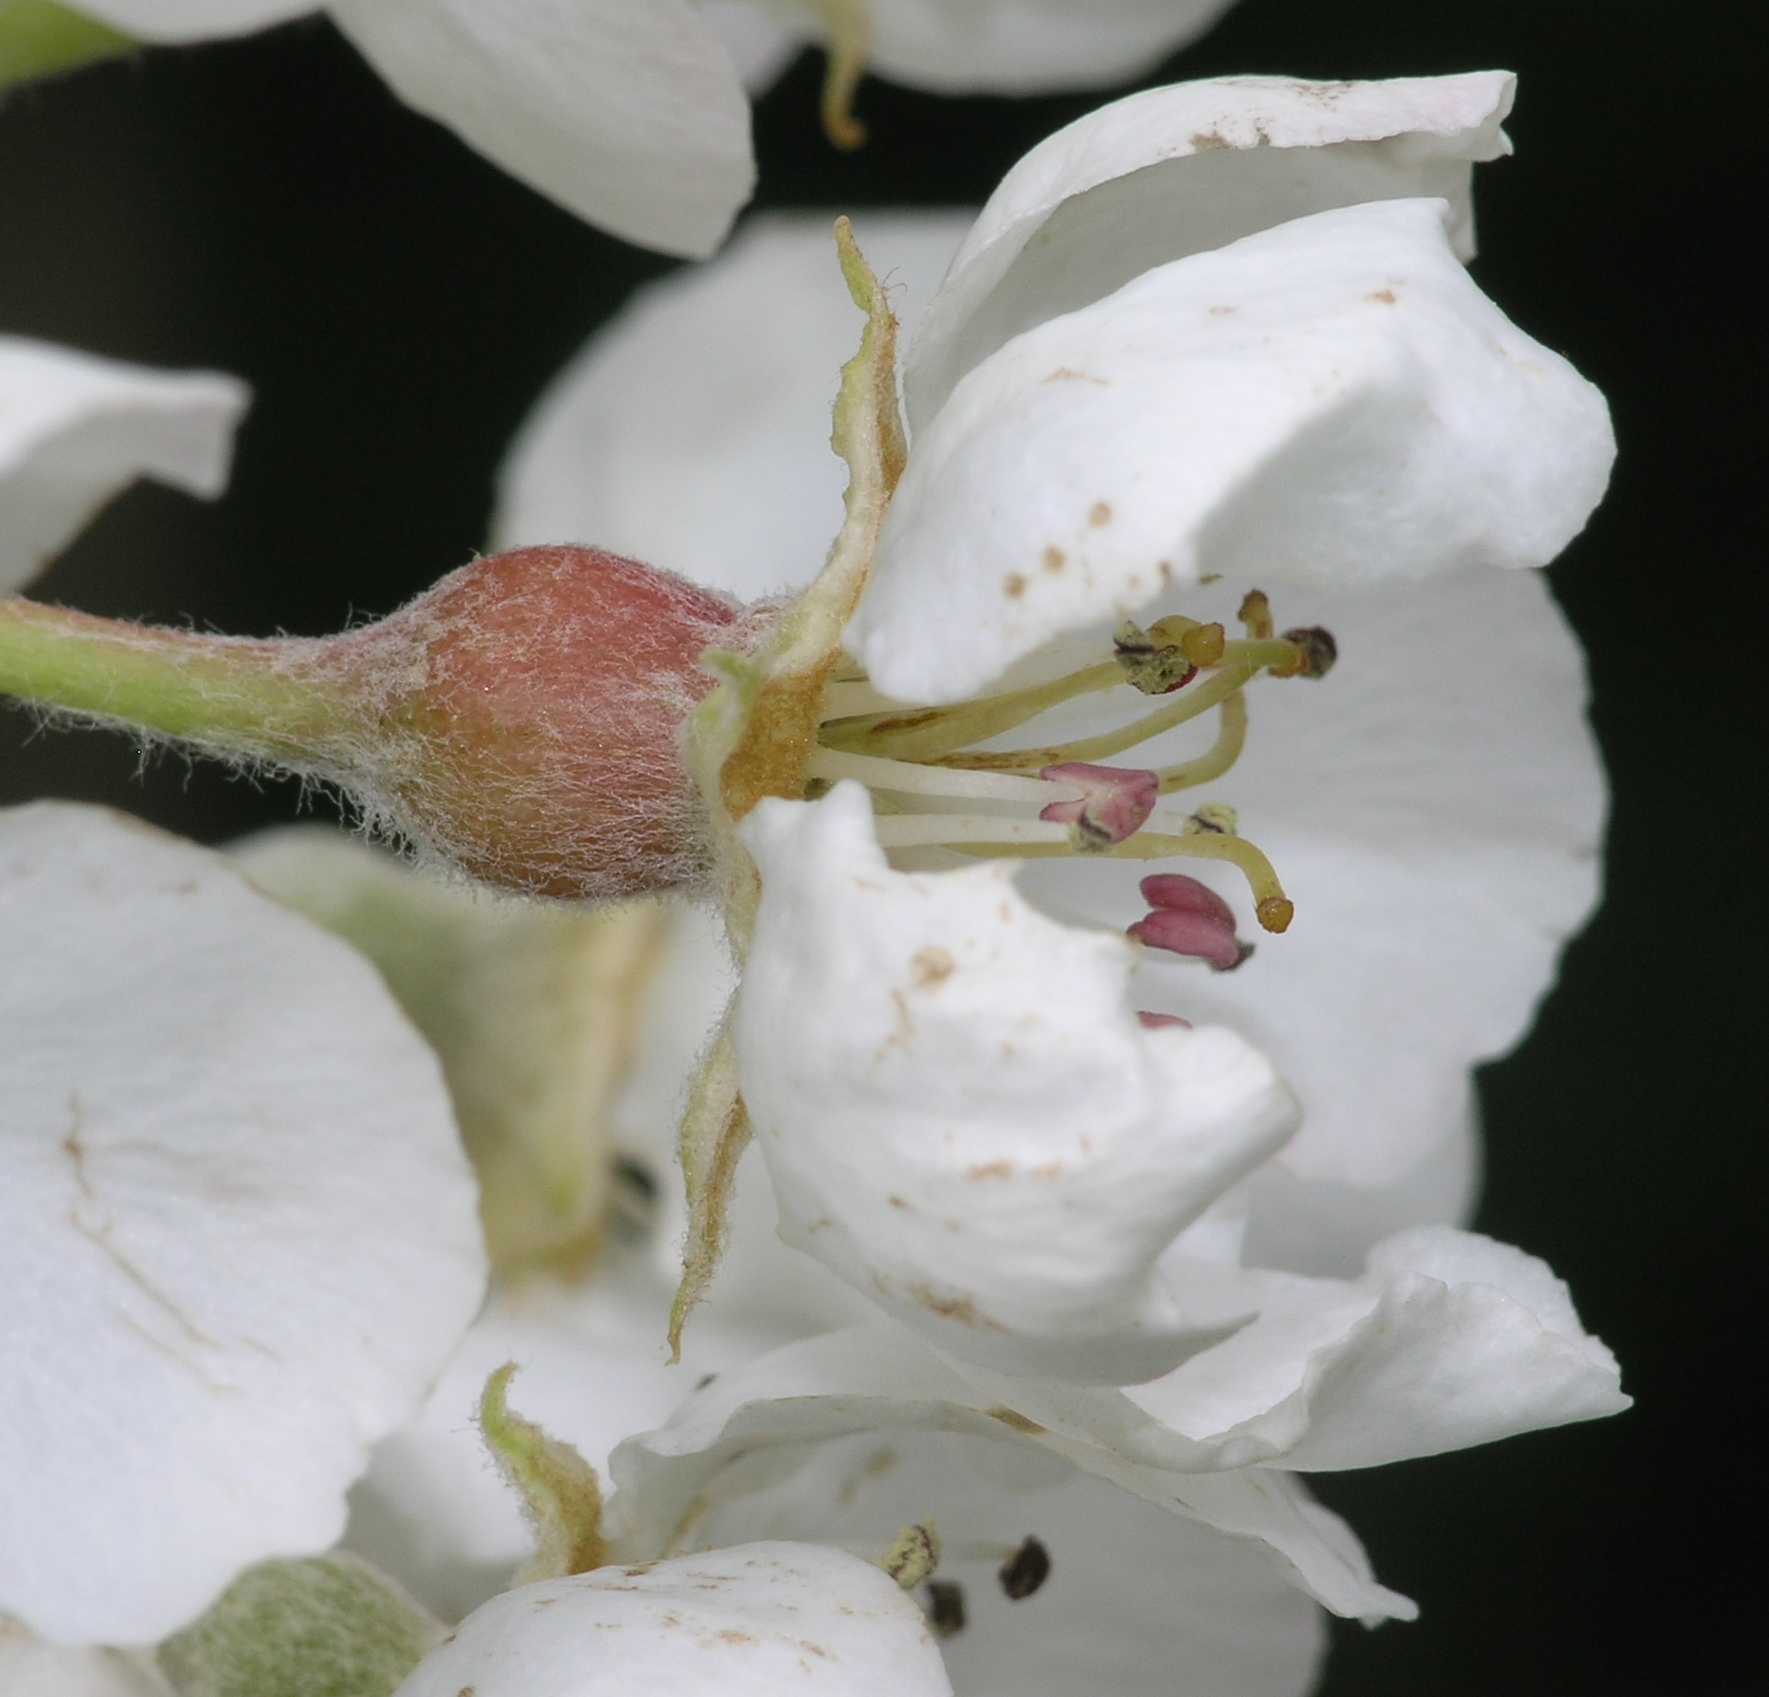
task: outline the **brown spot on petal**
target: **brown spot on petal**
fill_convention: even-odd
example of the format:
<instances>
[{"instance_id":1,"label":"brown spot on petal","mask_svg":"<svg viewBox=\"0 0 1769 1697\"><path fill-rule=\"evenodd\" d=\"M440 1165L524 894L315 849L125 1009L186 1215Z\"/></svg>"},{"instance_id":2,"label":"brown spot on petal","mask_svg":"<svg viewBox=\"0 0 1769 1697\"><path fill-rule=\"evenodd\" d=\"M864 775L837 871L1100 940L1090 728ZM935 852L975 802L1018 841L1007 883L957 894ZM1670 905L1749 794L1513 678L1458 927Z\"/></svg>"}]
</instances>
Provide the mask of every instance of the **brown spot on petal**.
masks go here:
<instances>
[{"instance_id":1,"label":"brown spot on petal","mask_svg":"<svg viewBox=\"0 0 1769 1697\"><path fill-rule=\"evenodd\" d=\"M1110 523L1113 517L1113 510L1110 504L1104 500L1094 502L1088 513L1088 522L1095 527L1102 527Z\"/></svg>"},{"instance_id":2,"label":"brown spot on petal","mask_svg":"<svg viewBox=\"0 0 1769 1697\"><path fill-rule=\"evenodd\" d=\"M924 1282L909 1286L909 1294L916 1303L938 1316L972 1328L1000 1332L1006 1329L997 1321L982 1313L970 1297L942 1295Z\"/></svg>"},{"instance_id":3,"label":"brown spot on petal","mask_svg":"<svg viewBox=\"0 0 1769 1697\"><path fill-rule=\"evenodd\" d=\"M1063 550L1054 546L1049 546L1043 551L1042 562L1045 570L1052 573L1062 572L1066 564L1066 556Z\"/></svg>"},{"instance_id":4,"label":"brown spot on petal","mask_svg":"<svg viewBox=\"0 0 1769 1697\"><path fill-rule=\"evenodd\" d=\"M753 1635L733 1629L722 1629L717 1636L720 1641L728 1644L744 1646L755 1645L758 1641Z\"/></svg>"},{"instance_id":5,"label":"brown spot on petal","mask_svg":"<svg viewBox=\"0 0 1769 1697\"><path fill-rule=\"evenodd\" d=\"M1077 381L1090 383L1100 386L1110 386L1107 380L1094 375L1078 371L1065 366L1055 369L1041 381L1047 383L1062 381Z\"/></svg>"},{"instance_id":6,"label":"brown spot on petal","mask_svg":"<svg viewBox=\"0 0 1769 1697\"><path fill-rule=\"evenodd\" d=\"M1373 303L1388 304L1396 304L1397 297L1392 289L1385 288L1365 295L1366 300Z\"/></svg>"},{"instance_id":7,"label":"brown spot on petal","mask_svg":"<svg viewBox=\"0 0 1769 1697\"><path fill-rule=\"evenodd\" d=\"M1190 138L1190 143L1195 152L1228 149L1232 144L1222 135L1216 131L1195 132Z\"/></svg>"},{"instance_id":8,"label":"brown spot on petal","mask_svg":"<svg viewBox=\"0 0 1769 1697\"><path fill-rule=\"evenodd\" d=\"M970 1181L982 1181L1011 1178L1015 1170L1011 1162L1004 1160L996 1160L991 1162L974 1165L966 1169L965 1178Z\"/></svg>"},{"instance_id":9,"label":"brown spot on petal","mask_svg":"<svg viewBox=\"0 0 1769 1697\"><path fill-rule=\"evenodd\" d=\"M1010 573L1002 581L1003 590L1006 596L1013 599L1021 597L1024 593L1027 581L1023 575L1018 573Z\"/></svg>"},{"instance_id":10,"label":"brown spot on petal","mask_svg":"<svg viewBox=\"0 0 1769 1697\"><path fill-rule=\"evenodd\" d=\"M1238 309L1232 305L1213 305L1208 310L1209 316L1226 316L1234 314Z\"/></svg>"},{"instance_id":11,"label":"brown spot on petal","mask_svg":"<svg viewBox=\"0 0 1769 1697\"><path fill-rule=\"evenodd\" d=\"M894 1208L904 1211L914 1211L911 1204L904 1197L893 1193L887 1197L888 1204Z\"/></svg>"},{"instance_id":12,"label":"brown spot on petal","mask_svg":"<svg viewBox=\"0 0 1769 1697\"><path fill-rule=\"evenodd\" d=\"M917 950L911 961L915 987L924 990L931 990L939 986L956 971L956 963L952 955L943 947L929 946Z\"/></svg>"},{"instance_id":13,"label":"brown spot on petal","mask_svg":"<svg viewBox=\"0 0 1769 1697\"><path fill-rule=\"evenodd\" d=\"M998 1405L987 1410L989 1416L1017 1431L1029 1435L1040 1435L1046 1432L1047 1428L1019 1412L1004 1405Z\"/></svg>"}]
</instances>

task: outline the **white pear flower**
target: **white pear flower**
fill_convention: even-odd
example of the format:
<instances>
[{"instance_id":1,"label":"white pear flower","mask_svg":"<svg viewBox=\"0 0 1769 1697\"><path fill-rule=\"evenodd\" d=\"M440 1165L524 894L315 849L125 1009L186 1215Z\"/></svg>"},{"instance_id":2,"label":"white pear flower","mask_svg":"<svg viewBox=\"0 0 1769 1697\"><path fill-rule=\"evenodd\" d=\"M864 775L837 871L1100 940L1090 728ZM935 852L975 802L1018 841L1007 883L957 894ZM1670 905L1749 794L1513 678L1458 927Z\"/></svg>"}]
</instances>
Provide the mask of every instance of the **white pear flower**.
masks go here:
<instances>
[{"instance_id":1,"label":"white pear flower","mask_svg":"<svg viewBox=\"0 0 1769 1697\"><path fill-rule=\"evenodd\" d=\"M218 495L226 483L233 433L247 403L247 390L235 379L215 373L169 373L103 359L32 340L0 335L0 597L23 589L108 499L142 475L206 498Z\"/></svg>"},{"instance_id":2,"label":"white pear flower","mask_svg":"<svg viewBox=\"0 0 1769 1697\"><path fill-rule=\"evenodd\" d=\"M436 1061L365 960L255 892L218 856L99 809L41 803L0 815L0 954L23 969L0 980L0 1146L8 1177L0 1203L0 1278L9 1294L0 1330L5 1515L0 1518L0 1610L38 1639L66 1646L151 1644L190 1621L251 1563L329 1547L344 1527L346 1487L365 1469L371 1444L409 1419L480 1304L485 1269L470 1179Z\"/></svg>"},{"instance_id":3,"label":"white pear flower","mask_svg":"<svg viewBox=\"0 0 1769 1697\"><path fill-rule=\"evenodd\" d=\"M1603 802L1576 645L1533 573L1460 568L1543 564L1577 529L1602 490L1613 447L1602 399L1561 361L1507 325L1453 259L1471 252L1470 162L1502 154L1512 79L1499 74L1368 85L1234 79L1134 95L1055 135L1015 168L961 242L956 221L878 220L877 256L918 320L904 374L914 439L846 639L866 665L839 663L824 695L809 776L874 791L878 843L901 865L939 848L1059 855L1073 826L1004 816L1057 793L1052 781L1150 738L1146 773L1163 796L1221 779L1286 876L1208 810L1145 820L1160 850L1235 859L1280 919L1293 892L1304 920L1245 966L1171 989L1152 955L1136 968L1137 999L1230 1024L1257 1039L1301 1097L1302 1129L1280 1150L1269 1073L1243 1065L1244 1143L1218 1179L1248 1171L1247 1252L1258 1263L1349 1275L1396 1228L1466 1217L1476 1170L1469 1066L1520 1037L1564 939L1591 907ZM992 875L953 885L875 874L843 904L836 861L811 869L812 837L878 864L851 806L838 826L766 825L783 897L772 923L765 893L725 1086L758 1103L789 1236L874 1296L996 1359L1031 1340L958 1319L991 1303L943 1278L931 1240L914 1275L902 1202L930 1179L929 1103L968 1123L941 1158L947 1182L1012 1168L1008 1193L930 1212L930 1222L992 1208L1009 1233L1067 1205L1050 1165L1080 1131L1088 1055L1122 1054L1114 1088L1134 1093L1146 1056L1187 1046L1178 1031L1139 1031L1121 991L1104 982L1077 1028L1081 980L1005 936L1025 909ZM784 589L839 514L839 472L819 472L813 367L765 325L736 334L752 298L792 304L776 318L808 347L840 345L834 306L807 287L816 235L779 219L757 226L713 272L662 284L591 345L538 408L506 467L500 541L587 534L751 596ZM1353 656L1324 685L1288 684L1260 695L1272 731L1246 741L1246 684L1274 633L1258 600L1244 653L1116 735L1102 690L1158 656L1111 643L1110 622L1183 589L1198 618L1167 621L1169 643L1211 631L1208 575L1251 574L1293 583ZM1119 823L1098 853L1032 869L1023 884L1046 907L1094 923L1141 913ZM1159 1252L1207 1195L1119 1239L1116 1276L1072 1273L1152 1349ZM1136 932L1153 946L1233 965L1243 957L1220 896L1168 878ZM1039 996L1073 1044L1027 1042L1008 1068L1001 1022L1036 1019ZM1020 753L1001 736L1039 712L1064 742ZM1015 1133L992 1146L972 1108L994 1090ZM1223 721L1215 744L1188 749L1186 723L1214 704ZM956 938L1013 970L956 975ZM1021 1263L977 1239L978 1271ZM904 1033L923 1013L934 1023L925 1056ZM1019 689L961 702L1009 669ZM1062 1324L1098 1342L1098 1310ZM937 290L913 286L957 247ZM880 689L933 705L904 713ZM807 1006L824 1042L800 1042Z\"/></svg>"}]
</instances>

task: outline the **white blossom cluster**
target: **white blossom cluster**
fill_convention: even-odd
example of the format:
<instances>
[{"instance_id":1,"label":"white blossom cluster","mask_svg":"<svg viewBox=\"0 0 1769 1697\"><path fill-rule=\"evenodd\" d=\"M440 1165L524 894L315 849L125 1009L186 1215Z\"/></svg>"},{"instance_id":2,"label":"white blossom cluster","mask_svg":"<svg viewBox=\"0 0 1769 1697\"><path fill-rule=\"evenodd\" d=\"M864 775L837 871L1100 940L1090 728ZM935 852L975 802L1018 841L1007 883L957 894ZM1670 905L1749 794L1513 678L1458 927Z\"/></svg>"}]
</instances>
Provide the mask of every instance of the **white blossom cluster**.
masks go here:
<instances>
[{"instance_id":1,"label":"white blossom cluster","mask_svg":"<svg viewBox=\"0 0 1769 1697\"><path fill-rule=\"evenodd\" d=\"M976 215L861 217L854 232L884 290L841 290L826 218L757 217L720 258L649 288L561 374L517 437L501 476L499 547L591 541L783 611L775 647L739 660L682 733L684 762L735 749L803 677L819 680L802 780L740 809L713 783L720 874L697 905L530 906L443 883L328 829L291 828L216 854L95 809L45 803L0 815L0 1469L0 1691L38 1697L342 1691L380 1697L595 1697L604 1692L1303 1694L1321 1670L1324 1610L1369 1621L1414 1615L1301 1476L1420 1457L1626 1408L1616 1364L1540 1260L1466 1229L1479 1168L1470 1067L1516 1042L1596 896L1604 785L1584 719L1582 658L1539 577L1601 499L1614 449L1603 398L1473 283L1472 167L1503 155L1512 78L1482 74L1345 85L1250 77L1160 87L1104 106L1032 150ZM785 39L849 39L840 0L335 4L327 10L402 95L598 225L685 254L714 249L750 186L737 25ZM1272 645L1251 589L1334 636L1333 676L1259 686L1245 752L1188 816L1178 778L1108 848L1013 809L1059 780L913 745L904 716L982 725L971 749L1015 752L988 713L1029 691L1065 749L1107 736L1133 691L1059 688L1161 614ZM0 338L0 596L17 596L102 501L140 475L216 496L246 392L232 377L145 371ZM1034 0L856 5L876 67L932 86L1012 89L1123 78L1204 24L1216 5L1071 8ZM1232 931L1240 827L1280 869L1295 925L1227 972L1123 934L1145 903ZM89 0L92 17L151 41L263 27L300 5ZM0 599L0 692L102 714L10 648ZM1137 884L1142 828L1205 856L1202 883ZM829 406L860 329L903 320L906 461L892 447L900 372L870 339ZM1159 777L1205 757L1177 717L1135 756Z\"/></svg>"}]
</instances>

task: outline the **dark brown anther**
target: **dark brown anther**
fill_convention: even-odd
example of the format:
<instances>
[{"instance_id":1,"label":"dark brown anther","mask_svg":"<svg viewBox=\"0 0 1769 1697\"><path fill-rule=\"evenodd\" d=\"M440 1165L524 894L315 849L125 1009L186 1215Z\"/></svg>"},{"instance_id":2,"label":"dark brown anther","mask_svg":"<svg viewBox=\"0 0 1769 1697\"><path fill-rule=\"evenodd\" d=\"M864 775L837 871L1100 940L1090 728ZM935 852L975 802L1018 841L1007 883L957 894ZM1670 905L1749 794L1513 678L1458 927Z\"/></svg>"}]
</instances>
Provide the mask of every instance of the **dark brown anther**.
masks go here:
<instances>
[{"instance_id":1,"label":"dark brown anther","mask_svg":"<svg viewBox=\"0 0 1769 1697\"><path fill-rule=\"evenodd\" d=\"M941 1639L953 1637L962 1631L966 1624L966 1606L961 1585L952 1581L934 1580L927 1583L929 1624L935 1635Z\"/></svg>"},{"instance_id":2,"label":"dark brown anther","mask_svg":"<svg viewBox=\"0 0 1769 1697\"><path fill-rule=\"evenodd\" d=\"M1283 640L1295 645L1301 654L1301 664L1295 670L1284 672L1283 676L1299 676L1318 679L1330 671L1337 658L1337 644L1331 633L1323 627L1299 627L1282 632Z\"/></svg>"},{"instance_id":3,"label":"dark brown anther","mask_svg":"<svg viewBox=\"0 0 1769 1697\"><path fill-rule=\"evenodd\" d=\"M1051 1572L1051 1559L1046 1547L1036 1536L1028 1536L1009 1560L999 1571L998 1578L1005 1594L1012 1602L1032 1597L1043 1585Z\"/></svg>"}]
</instances>

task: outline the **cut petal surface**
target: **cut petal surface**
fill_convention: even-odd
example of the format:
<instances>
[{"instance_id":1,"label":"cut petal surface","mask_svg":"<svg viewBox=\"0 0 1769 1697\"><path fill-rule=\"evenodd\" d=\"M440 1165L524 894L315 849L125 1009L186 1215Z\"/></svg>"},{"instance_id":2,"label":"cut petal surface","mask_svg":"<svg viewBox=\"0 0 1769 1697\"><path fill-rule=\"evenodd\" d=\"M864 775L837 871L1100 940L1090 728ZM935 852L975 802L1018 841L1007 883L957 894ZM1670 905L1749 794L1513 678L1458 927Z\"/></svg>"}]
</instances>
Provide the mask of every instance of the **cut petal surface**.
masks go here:
<instances>
[{"instance_id":1,"label":"cut petal surface","mask_svg":"<svg viewBox=\"0 0 1769 1697\"><path fill-rule=\"evenodd\" d=\"M409 1417L477 1308L485 1275L473 1191L437 1063L362 957L260 895L217 856L100 810L43 803L0 816L0 921L6 958L33 966L0 978L0 1094L9 1181L0 1200L0 1281L10 1294L0 1322L0 1352L14 1367L0 1391L8 1512L0 1521L0 1607L44 1638L63 1643L152 1643L191 1619L252 1561L325 1549L343 1528L345 1487L365 1468L369 1445Z\"/></svg>"},{"instance_id":2,"label":"cut petal surface","mask_svg":"<svg viewBox=\"0 0 1769 1697\"><path fill-rule=\"evenodd\" d=\"M855 1555L807 1544L767 1540L633 1567L613 1566L508 1591L479 1608L397 1688L397 1697L628 1697L637 1692L669 1693L673 1697L773 1697L785 1690L807 1690L821 1697L872 1697L885 1690L906 1697L950 1697L952 1687L919 1608L878 1566Z\"/></svg>"},{"instance_id":3,"label":"cut petal surface","mask_svg":"<svg viewBox=\"0 0 1769 1697\"><path fill-rule=\"evenodd\" d=\"M904 699L942 703L978 692L1014 662L1065 631L1126 614L1215 572L1239 582L1347 587L1475 569L1545 565L1577 534L1605 488L1615 445L1603 397L1562 359L1516 330L1469 279L1446 242L1443 202L1387 201L1322 213L1152 271L1108 298L1017 337L971 373L918 438L885 526L871 585L850 633L877 686ZM1067 562L1062 572L1038 569L1047 555Z\"/></svg>"},{"instance_id":4,"label":"cut petal surface","mask_svg":"<svg viewBox=\"0 0 1769 1697\"><path fill-rule=\"evenodd\" d=\"M1185 83L1135 94L1088 114L1043 141L1014 166L985 205L913 341L904 375L909 425L922 429L968 371L1018 333L1104 297L1150 269L1319 211L1381 199L1432 196L1447 200L1454 248L1465 259L1473 254L1472 165L1510 151L1500 126L1511 107L1515 79L1505 72L1336 84L1275 77L1235 77Z\"/></svg>"},{"instance_id":5,"label":"cut petal surface","mask_svg":"<svg viewBox=\"0 0 1769 1697\"><path fill-rule=\"evenodd\" d=\"M170 373L114 362L30 340L0 336L0 596L25 588L105 502L142 475L203 497L215 497L226 484L235 428L248 402L248 391L238 380L216 373Z\"/></svg>"},{"instance_id":6,"label":"cut petal surface","mask_svg":"<svg viewBox=\"0 0 1769 1697\"><path fill-rule=\"evenodd\" d=\"M1161 1276L1158 1259L1188 1223L1281 1144L1292 1123L1292 1101L1262 1057L1226 1029L1144 1028L1127 996L1135 949L1120 935L1066 928L1042 916L1018 895L1005 862L949 873L894 873L877 846L865 792L845 783L820 803L763 803L745 834L763 878L763 904L734 1020L742 1087L780 1202L782 1236L951 1352L1014 1371L1122 1383L1153 1377L1218 1333L1223 1316L1197 1317Z\"/></svg>"},{"instance_id":7,"label":"cut petal surface","mask_svg":"<svg viewBox=\"0 0 1769 1697\"><path fill-rule=\"evenodd\" d=\"M569 5L492 6L481 0L338 0L328 8L343 31L409 105L446 125L500 167L596 226L649 248L699 258L717 248L754 185L747 100L730 57L686 0L575 0Z\"/></svg>"}]
</instances>

